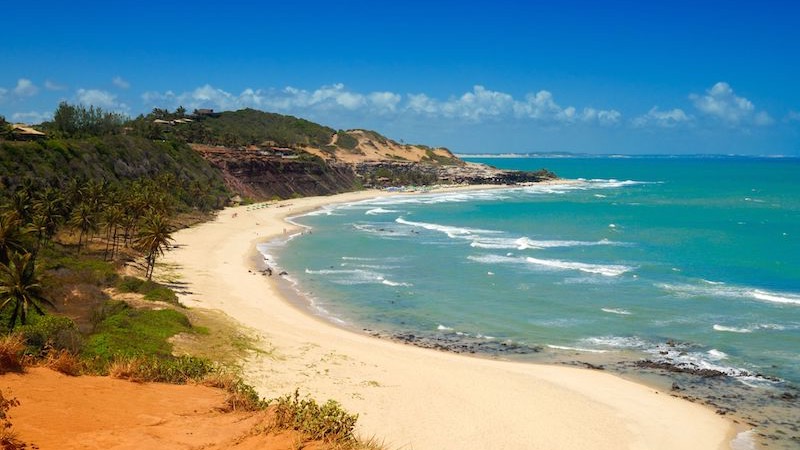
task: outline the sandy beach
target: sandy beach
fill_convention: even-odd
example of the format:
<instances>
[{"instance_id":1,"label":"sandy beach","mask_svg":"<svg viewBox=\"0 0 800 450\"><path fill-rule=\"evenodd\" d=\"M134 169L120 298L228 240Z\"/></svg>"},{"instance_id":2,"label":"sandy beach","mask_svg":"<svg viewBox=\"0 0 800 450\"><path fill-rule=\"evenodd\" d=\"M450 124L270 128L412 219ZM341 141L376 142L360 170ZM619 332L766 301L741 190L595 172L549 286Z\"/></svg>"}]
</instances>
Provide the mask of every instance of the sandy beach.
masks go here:
<instances>
[{"instance_id":1,"label":"sandy beach","mask_svg":"<svg viewBox=\"0 0 800 450\"><path fill-rule=\"evenodd\" d=\"M256 249L256 244L295 230L284 218L337 202L348 202L384 195L374 190L327 197L292 199L260 208L244 206L222 210L215 220L175 233L176 248L167 253L156 274L161 280L186 283L186 292L180 295L180 301L189 307L221 310L258 335L260 352L245 362L245 376L266 398L286 394L298 388L320 400L331 398L340 402L350 411L359 414L359 434L383 439L389 449L682 449L727 449L736 432L733 424L707 408L600 371L547 365L516 363L458 355L385 341L339 328L291 304L278 287L278 275L267 277L258 272L261 256Z\"/></svg>"}]
</instances>

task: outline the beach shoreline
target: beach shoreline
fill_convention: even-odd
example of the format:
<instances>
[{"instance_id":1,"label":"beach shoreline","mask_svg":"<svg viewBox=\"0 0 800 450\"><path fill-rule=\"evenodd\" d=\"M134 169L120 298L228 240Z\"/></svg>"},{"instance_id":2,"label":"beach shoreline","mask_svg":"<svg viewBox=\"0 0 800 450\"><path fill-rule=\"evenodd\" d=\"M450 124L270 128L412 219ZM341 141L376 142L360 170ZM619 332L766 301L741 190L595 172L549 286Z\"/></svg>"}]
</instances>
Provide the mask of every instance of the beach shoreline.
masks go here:
<instances>
[{"instance_id":1,"label":"beach shoreline","mask_svg":"<svg viewBox=\"0 0 800 450\"><path fill-rule=\"evenodd\" d=\"M672 397L667 393L605 373L586 369L476 358L407 345L338 327L287 299L278 285L278 275L265 276L258 264L263 258L255 245L295 232L297 228L285 220L334 203L353 202L390 194L379 191L363 191L332 196L288 200L264 207L242 206L223 210L215 220L175 233L177 247L165 256L170 275L187 284L187 291L179 295L186 306L221 310L259 335L259 351L244 364L245 376L264 396L273 397L298 389L322 400L331 398L340 402L349 410L360 415L359 433L383 438L389 448L649 448L727 448L738 431L732 422L715 414L711 409Z\"/></svg>"}]
</instances>

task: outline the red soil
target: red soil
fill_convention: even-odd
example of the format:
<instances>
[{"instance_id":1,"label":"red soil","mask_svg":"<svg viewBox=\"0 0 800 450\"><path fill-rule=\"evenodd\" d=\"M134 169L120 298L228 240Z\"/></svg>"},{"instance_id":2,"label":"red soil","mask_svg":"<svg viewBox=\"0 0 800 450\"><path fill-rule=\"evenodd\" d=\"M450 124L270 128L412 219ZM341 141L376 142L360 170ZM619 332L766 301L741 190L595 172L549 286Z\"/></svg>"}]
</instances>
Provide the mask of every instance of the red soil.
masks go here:
<instances>
[{"instance_id":1,"label":"red soil","mask_svg":"<svg viewBox=\"0 0 800 450\"><path fill-rule=\"evenodd\" d=\"M9 417L17 436L20 440L41 450L56 449L207 449L293 449L301 439L296 433L290 432L269 435L262 433L257 434L253 431L265 421L265 412L221 412L226 395L222 390L194 385L172 385L156 383L136 383L105 377L87 376L71 377L43 368L30 368L23 374L7 374L0 376L0 388L6 398L15 397L21 404L9 411ZM302 448L323 448L318 445L306 445Z\"/></svg>"}]
</instances>

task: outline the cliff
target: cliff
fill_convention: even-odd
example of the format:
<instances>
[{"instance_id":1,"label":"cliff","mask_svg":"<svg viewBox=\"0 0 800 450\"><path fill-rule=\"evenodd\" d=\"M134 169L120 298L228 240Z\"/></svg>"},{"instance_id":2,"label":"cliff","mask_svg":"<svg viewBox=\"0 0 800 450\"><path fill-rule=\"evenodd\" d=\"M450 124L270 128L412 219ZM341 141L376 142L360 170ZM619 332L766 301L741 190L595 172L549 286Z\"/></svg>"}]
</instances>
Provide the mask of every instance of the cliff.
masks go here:
<instances>
[{"instance_id":1,"label":"cliff","mask_svg":"<svg viewBox=\"0 0 800 450\"><path fill-rule=\"evenodd\" d=\"M300 196L327 195L355 190L361 187L355 173L349 165L326 162L320 158L309 155L290 158L256 150L243 150L192 144L192 148L212 165L220 171L227 187L242 196L254 199L288 198Z\"/></svg>"}]
</instances>

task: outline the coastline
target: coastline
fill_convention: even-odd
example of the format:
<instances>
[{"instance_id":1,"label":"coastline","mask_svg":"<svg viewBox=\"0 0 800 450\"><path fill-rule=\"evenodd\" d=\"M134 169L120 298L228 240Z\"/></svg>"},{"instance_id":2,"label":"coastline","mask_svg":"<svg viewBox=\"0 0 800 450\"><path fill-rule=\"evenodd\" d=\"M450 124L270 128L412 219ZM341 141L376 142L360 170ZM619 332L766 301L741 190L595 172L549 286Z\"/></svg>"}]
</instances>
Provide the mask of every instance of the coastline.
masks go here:
<instances>
[{"instance_id":1,"label":"coastline","mask_svg":"<svg viewBox=\"0 0 800 450\"><path fill-rule=\"evenodd\" d=\"M292 304L277 285L277 276L263 276L255 266L261 258L255 245L297 229L284 220L329 204L356 201L389 194L379 191L365 191L332 196L288 200L260 208L244 206L226 209L213 221L175 233L177 248L167 254L168 277L176 277L188 286L179 299L188 306L220 310L262 336L257 345L262 351L245 361L245 376L264 396L277 396L298 389L319 399L333 398L359 416L359 433L384 439L389 448L477 448L639 448L658 449L681 448L728 448L737 431L732 422L703 407L610 374L585 369L475 358L401 344L340 328Z\"/></svg>"}]
</instances>

